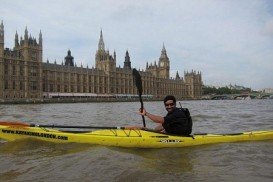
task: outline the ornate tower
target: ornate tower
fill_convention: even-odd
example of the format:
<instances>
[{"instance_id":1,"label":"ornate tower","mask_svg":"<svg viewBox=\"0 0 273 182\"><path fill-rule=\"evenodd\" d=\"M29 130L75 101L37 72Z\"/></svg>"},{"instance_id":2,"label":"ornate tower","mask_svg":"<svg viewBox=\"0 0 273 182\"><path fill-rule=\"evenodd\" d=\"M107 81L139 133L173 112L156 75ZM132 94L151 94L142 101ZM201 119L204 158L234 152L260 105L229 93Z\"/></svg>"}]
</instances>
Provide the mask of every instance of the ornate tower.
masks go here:
<instances>
[{"instance_id":1,"label":"ornate tower","mask_svg":"<svg viewBox=\"0 0 273 182\"><path fill-rule=\"evenodd\" d=\"M192 98L201 98L202 94L202 85L203 85L202 81L202 77L201 72L198 71L196 74L196 71L192 70L193 71L189 72L188 71L184 73L185 80L185 84L188 89L187 92L188 92L188 96Z\"/></svg>"},{"instance_id":2,"label":"ornate tower","mask_svg":"<svg viewBox=\"0 0 273 182\"><path fill-rule=\"evenodd\" d=\"M42 50L43 52L42 43L42 34L40 30L39 37L39 42L37 42L36 38L35 38L30 35L29 37L27 26L25 29L24 39L21 38L19 43L17 31L15 35L15 41L14 50L15 50L21 53L19 54L22 55L25 61L41 64L42 62Z\"/></svg>"},{"instance_id":3,"label":"ornate tower","mask_svg":"<svg viewBox=\"0 0 273 182\"><path fill-rule=\"evenodd\" d=\"M164 44L163 42L163 47L161 53L161 55L159 59L159 63L158 74L160 78L170 79L169 78L170 62L168 57L167 54Z\"/></svg>"},{"instance_id":4,"label":"ornate tower","mask_svg":"<svg viewBox=\"0 0 273 182\"><path fill-rule=\"evenodd\" d=\"M124 66L123 68L126 69L131 69L131 63L129 53L127 49L125 57Z\"/></svg>"},{"instance_id":5,"label":"ornate tower","mask_svg":"<svg viewBox=\"0 0 273 182\"><path fill-rule=\"evenodd\" d=\"M1 69L1 64L0 67L0 72L5 73L2 77L0 74L0 77L4 79L4 84L0 85L0 89L3 90L2 98L42 98L42 46L37 43L36 38L32 37L28 32L26 27L24 34L24 40L21 36L20 43L17 30L15 34L14 45L14 49L4 49L4 26L2 21L0 27L0 63L2 62L2 72ZM39 42L42 42L41 31L40 36Z\"/></svg>"},{"instance_id":6,"label":"ornate tower","mask_svg":"<svg viewBox=\"0 0 273 182\"><path fill-rule=\"evenodd\" d=\"M27 27L25 29L24 35L24 39L21 39L19 44L20 45L16 46L16 39L15 41L15 45L14 50L18 52L20 55L22 62L22 64L24 72L24 79L28 81L23 82L24 97L27 98L41 98L42 96L42 51L43 53L42 46L42 35L40 30L39 38L39 42L37 42L36 38L30 35L32 34L29 35Z\"/></svg>"},{"instance_id":7,"label":"ornate tower","mask_svg":"<svg viewBox=\"0 0 273 182\"><path fill-rule=\"evenodd\" d=\"M104 44L102 31L101 29L100 36L100 37L98 45L98 51L97 49L95 60L96 58L96 67L97 69L105 71L108 75L110 71L111 72L112 72L116 70L116 54L114 51L114 57L111 55L110 54L108 49L106 52L105 48L105 44Z\"/></svg>"}]
</instances>

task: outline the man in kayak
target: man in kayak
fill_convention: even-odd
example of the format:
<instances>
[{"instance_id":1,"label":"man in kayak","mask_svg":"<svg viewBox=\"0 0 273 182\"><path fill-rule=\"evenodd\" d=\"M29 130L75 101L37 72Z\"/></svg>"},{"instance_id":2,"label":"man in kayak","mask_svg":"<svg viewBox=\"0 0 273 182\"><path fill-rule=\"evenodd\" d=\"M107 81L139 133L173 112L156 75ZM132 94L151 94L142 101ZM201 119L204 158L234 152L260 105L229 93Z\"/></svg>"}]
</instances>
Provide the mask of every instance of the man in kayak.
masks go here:
<instances>
[{"instance_id":1,"label":"man in kayak","mask_svg":"<svg viewBox=\"0 0 273 182\"><path fill-rule=\"evenodd\" d=\"M159 124L158 125L155 129L157 131L164 133L174 134L181 135L189 135L192 131L192 122L190 117L189 112L182 108L177 108L176 105L176 99L173 95L169 95L164 98L164 104L166 109L168 113L165 117L154 115L148 112L143 107L143 109L142 113L140 109L139 114L145 116L146 116L154 122Z\"/></svg>"}]
</instances>

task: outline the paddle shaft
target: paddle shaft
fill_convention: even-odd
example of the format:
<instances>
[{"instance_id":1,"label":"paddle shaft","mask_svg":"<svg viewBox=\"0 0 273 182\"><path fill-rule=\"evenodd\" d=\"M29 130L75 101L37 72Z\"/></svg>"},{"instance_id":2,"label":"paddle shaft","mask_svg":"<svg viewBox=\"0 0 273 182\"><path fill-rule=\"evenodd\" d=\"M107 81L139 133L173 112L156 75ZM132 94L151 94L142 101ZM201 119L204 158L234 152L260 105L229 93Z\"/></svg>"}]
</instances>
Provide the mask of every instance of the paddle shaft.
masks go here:
<instances>
[{"instance_id":1,"label":"paddle shaft","mask_svg":"<svg viewBox=\"0 0 273 182\"><path fill-rule=\"evenodd\" d=\"M143 112L144 105L142 99L141 95L140 94L139 97L141 105L141 112ZM146 127L145 118L142 114L143 126Z\"/></svg>"},{"instance_id":2,"label":"paddle shaft","mask_svg":"<svg viewBox=\"0 0 273 182\"><path fill-rule=\"evenodd\" d=\"M0 121L0 125L10 126L14 126L29 127L36 127L53 128L76 128L81 129L79 128L86 129L126 129L126 127L122 127L102 126L77 126L71 125L73 126L65 125L57 125L51 124L47 125L39 124L32 124L21 122L4 121Z\"/></svg>"},{"instance_id":3,"label":"paddle shaft","mask_svg":"<svg viewBox=\"0 0 273 182\"><path fill-rule=\"evenodd\" d=\"M124 127L116 127L100 126L75 126L71 125L73 126L69 125L56 125L52 124L48 125L31 124L30 123L29 127L37 127L52 128L76 128L81 129L79 128L84 129L127 129Z\"/></svg>"}]
</instances>

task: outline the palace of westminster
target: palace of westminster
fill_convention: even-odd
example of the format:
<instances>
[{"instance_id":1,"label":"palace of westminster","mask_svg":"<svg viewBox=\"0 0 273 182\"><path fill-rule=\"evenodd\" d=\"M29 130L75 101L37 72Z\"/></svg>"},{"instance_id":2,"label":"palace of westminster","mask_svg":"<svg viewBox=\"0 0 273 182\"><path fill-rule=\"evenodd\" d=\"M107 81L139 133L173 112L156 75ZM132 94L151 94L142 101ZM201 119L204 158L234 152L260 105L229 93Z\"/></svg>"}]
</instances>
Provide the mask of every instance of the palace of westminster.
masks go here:
<instances>
[{"instance_id":1,"label":"palace of westminster","mask_svg":"<svg viewBox=\"0 0 273 182\"><path fill-rule=\"evenodd\" d=\"M131 62L128 51L126 51L123 68L116 66L116 52L111 55L105 47L101 30L98 46L95 57L95 68L91 68L74 65L74 58L69 50L61 64L53 63L49 63L49 61L43 62L43 40L41 30L38 41L29 34L26 27L24 36L19 39L17 30L15 36L15 44L13 49L5 48L4 33L4 25L2 20L0 28L0 100L33 99L38 99L60 97L102 97L137 96L137 89L133 80ZM158 62L147 64L145 71L139 71L142 78L143 92L143 96L147 96L159 99L169 94L175 95L178 99L197 99L201 98L202 92L202 81L201 72L198 71L184 72L184 78L179 76L178 71L175 78L170 78L170 62L164 44Z\"/></svg>"}]
</instances>

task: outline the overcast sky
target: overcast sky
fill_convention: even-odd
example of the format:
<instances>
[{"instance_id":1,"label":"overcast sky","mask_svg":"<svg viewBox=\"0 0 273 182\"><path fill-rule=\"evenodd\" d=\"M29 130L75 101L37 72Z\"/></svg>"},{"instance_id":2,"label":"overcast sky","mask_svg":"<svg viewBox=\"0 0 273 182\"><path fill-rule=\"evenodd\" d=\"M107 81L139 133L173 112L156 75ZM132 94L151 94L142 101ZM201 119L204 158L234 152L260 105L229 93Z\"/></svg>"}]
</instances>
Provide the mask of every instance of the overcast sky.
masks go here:
<instances>
[{"instance_id":1,"label":"overcast sky","mask_svg":"<svg viewBox=\"0 0 273 182\"><path fill-rule=\"evenodd\" d=\"M26 25L30 34L38 39L39 32L42 31L43 39L43 62L47 60L61 64L69 48L77 65L89 66L89 68L95 65L95 54L98 45L100 30L102 29L106 48L112 53L115 49L117 55L117 65L123 67L125 53L128 49L133 67L145 69L147 62L151 63L159 59L163 43L164 42L171 65L171 76L175 76L177 70L182 77L185 71L197 70L202 72L203 81L205 85L223 86L233 84L245 86L254 89L273 88L273 0L265 0L170 0L84 0L0 0L0 18L3 22L5 27L5 47L14 48L14 37L17 30L19 36L23 36Z\"/></svg>"}]
</instances>

